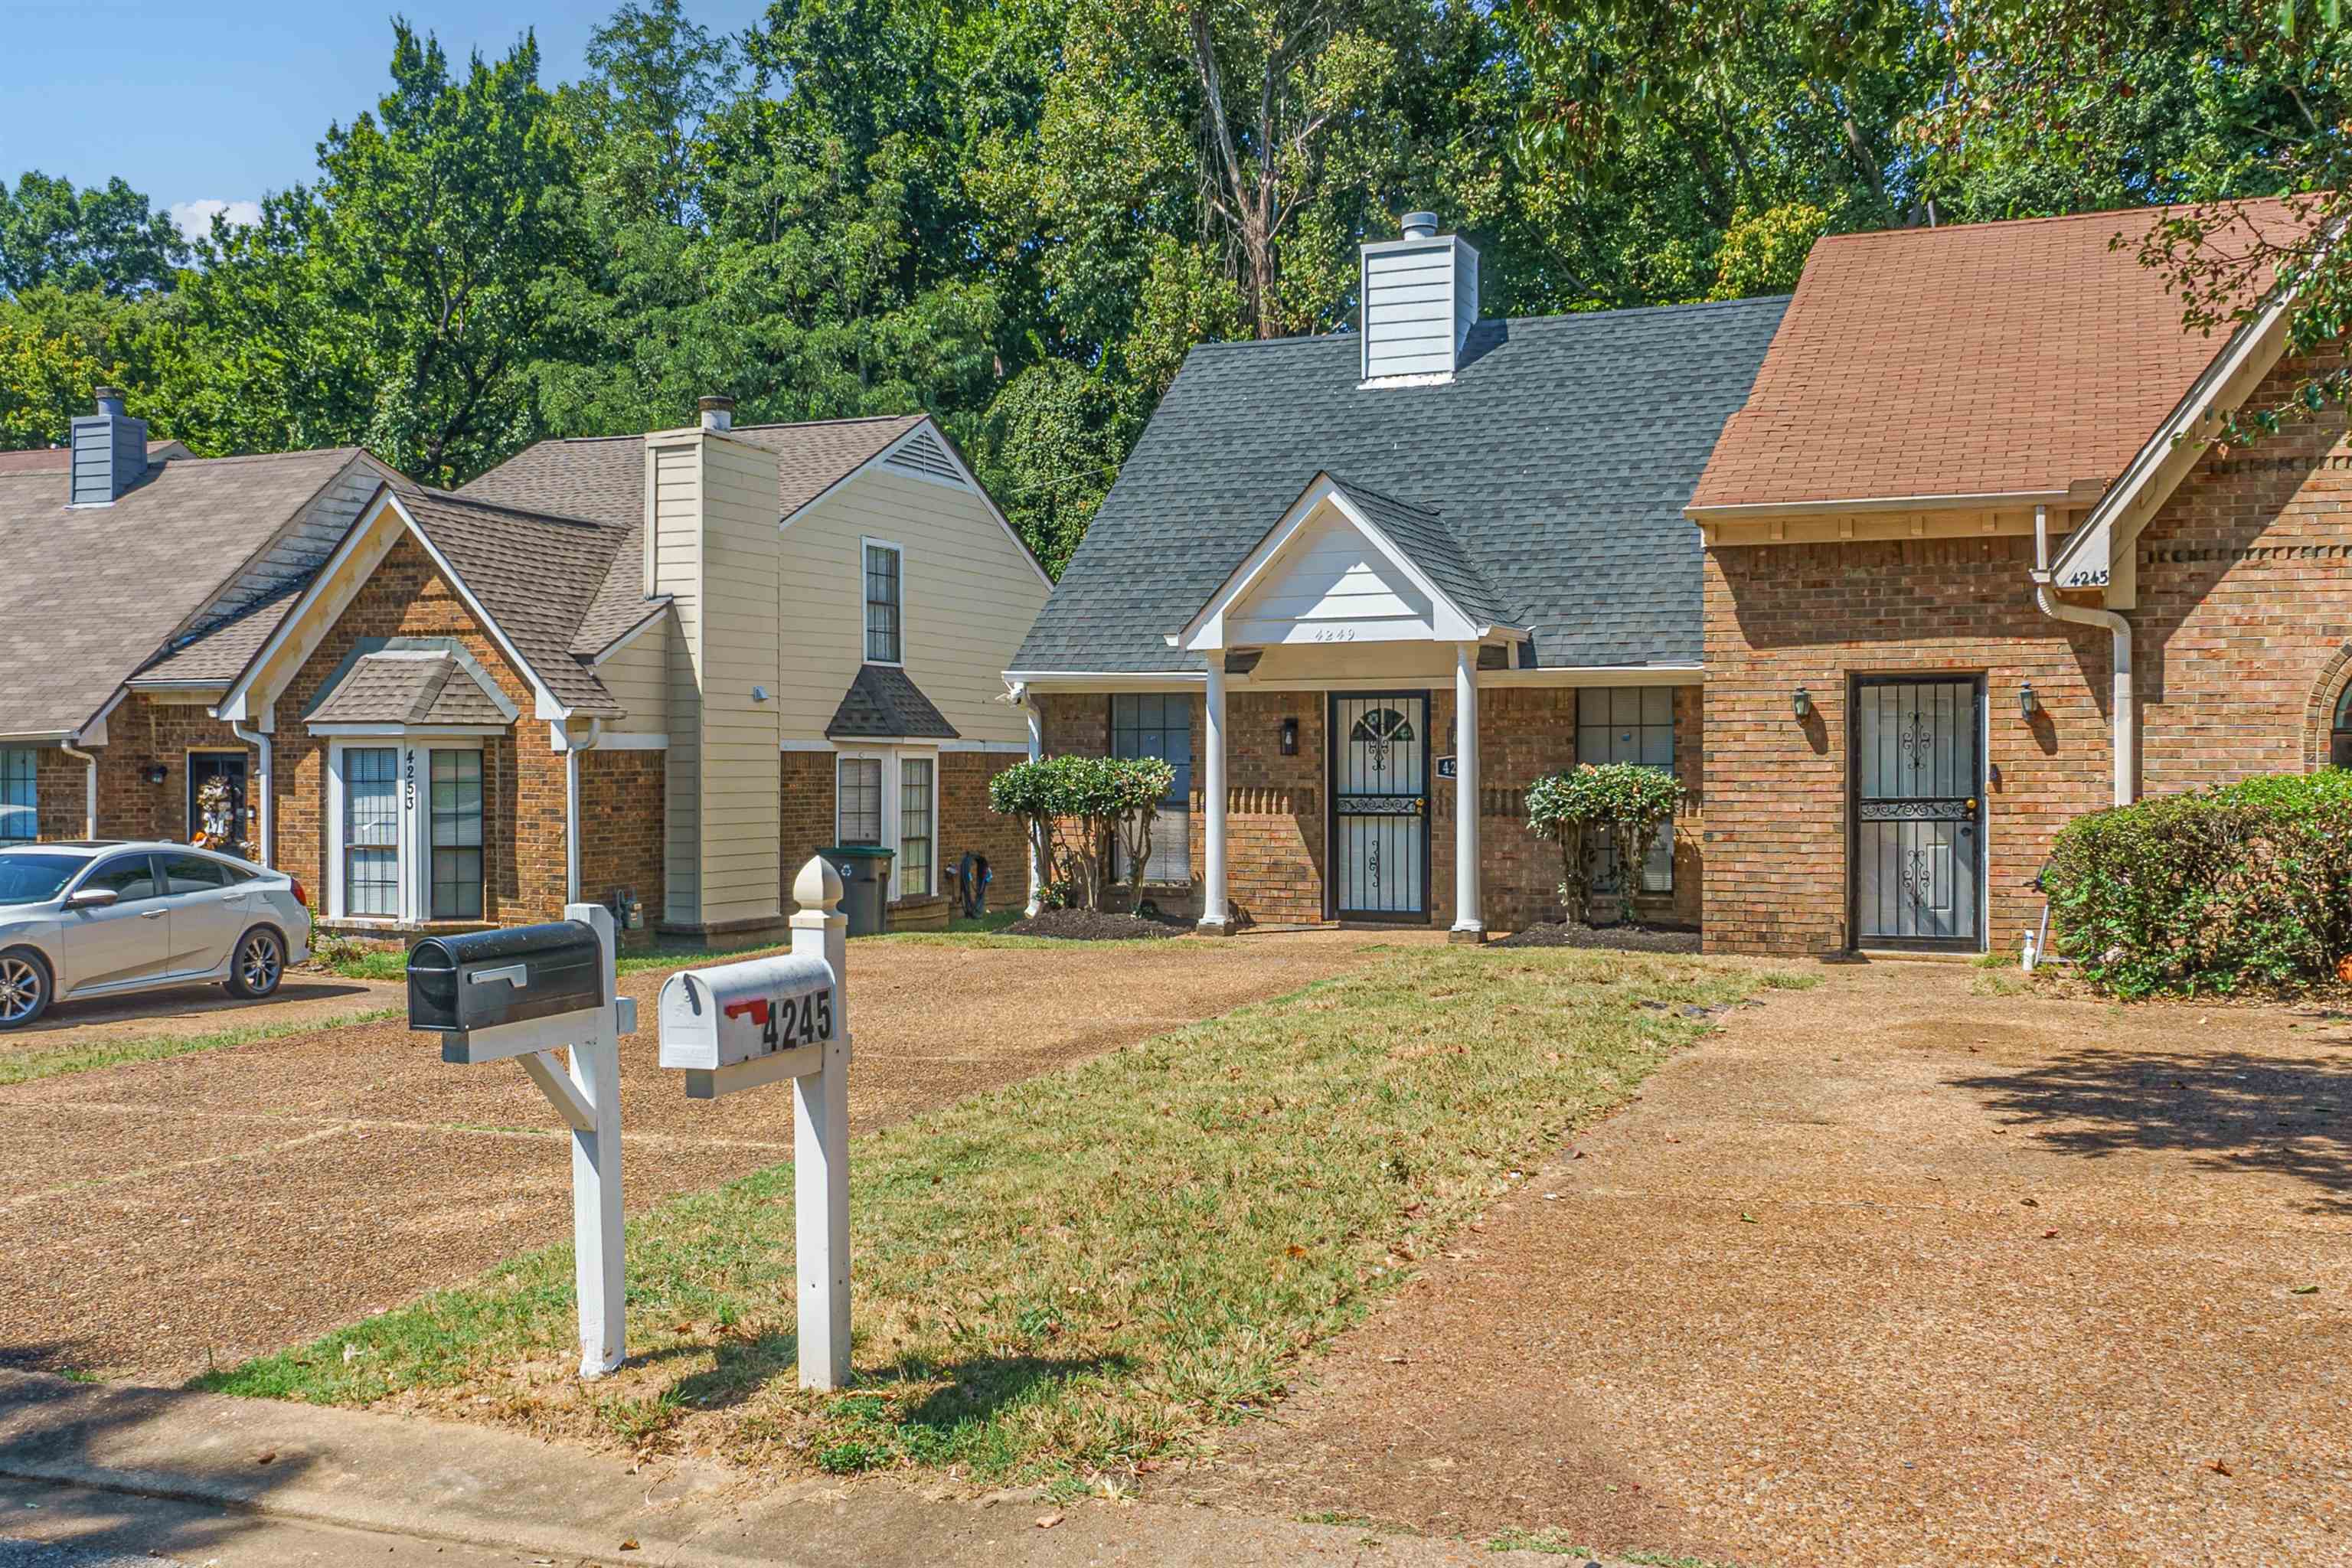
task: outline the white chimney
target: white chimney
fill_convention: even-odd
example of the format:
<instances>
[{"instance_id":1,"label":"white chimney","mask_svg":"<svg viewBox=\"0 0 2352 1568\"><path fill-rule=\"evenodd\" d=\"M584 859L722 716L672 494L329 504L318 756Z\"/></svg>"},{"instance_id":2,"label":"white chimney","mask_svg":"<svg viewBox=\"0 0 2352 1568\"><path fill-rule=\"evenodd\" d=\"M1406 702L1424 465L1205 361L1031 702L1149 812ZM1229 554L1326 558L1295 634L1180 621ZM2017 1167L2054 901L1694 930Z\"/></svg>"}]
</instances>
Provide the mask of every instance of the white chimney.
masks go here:
<instances>
[{"instance_id":1,"label":"white chimney","mask_svg":"<svg viewBox=\"0 0 2352 1568\"><path fill-rule=\"evenodd\" d=\"M1362 375L1366 385L1422 384L1450 380L1459 365L1469 331L1478 320L1478 257L1475 248L1458 236L1439 236L1434 213L1414 211L1402 219L1402 238L1361 246Z\"/></svg>"},{"instance_id":2,"label":"white chimney","mask_svg":"<svg viewBox=\"0 0 2352 1568\"><path fill-rule=\"evenodd\" d=\"M698 400L701 427L706 430L723 433L730 430L734 401L731 397L723 395L708 395Z\"/></svg>"}]
</instances>

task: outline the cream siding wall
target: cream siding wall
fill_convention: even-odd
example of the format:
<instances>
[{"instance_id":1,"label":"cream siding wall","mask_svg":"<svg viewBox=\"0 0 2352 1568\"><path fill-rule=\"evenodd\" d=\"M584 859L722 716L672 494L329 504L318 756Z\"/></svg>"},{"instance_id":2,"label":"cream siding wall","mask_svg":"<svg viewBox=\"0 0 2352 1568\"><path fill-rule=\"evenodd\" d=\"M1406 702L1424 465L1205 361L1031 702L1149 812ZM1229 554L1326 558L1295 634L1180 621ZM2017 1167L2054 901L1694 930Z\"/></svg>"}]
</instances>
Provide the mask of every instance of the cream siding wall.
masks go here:
<instances>
[{"instance_id":1,"label":"cream siding wall","mask_svg":"<svg viewBox=\"0 0 2352 1568\"><path fill-rule=\"evenodd\" d=\"M902 547L902 648L906 671L966 741L1026 742L1022 711L1003 701L1002 674L1044 604L1049 586L978 493L893 472L871 466L794 520L782 535L787 598L780 606L779 717L785 740L819 740L864 658L862 539L884 540Z\"/></svg>"},{"instance_id":2,"label":"cream siding wall","mask_svg":"<svg viewBox=\"0 0 2352 1568\"><path fill-rule=\"evenodd\" d=\"M698 437L648 437L647 493L650 524L647 532L649 593L675 595L674 621L665 639L669 743L665 757L666 833L666 921L691 925L701 921L701 782L700 693L702 689L701 532L701 467Z\"/></svg>"},{"instance_id":3,"label":"cream siding wall","mask_svg":"<svg viewBox=\"0 0 2352 1568\"><path fill-rule=\"evenodd\" d=\"M702 921L713 924L780 916L781 763L776 701L754 701L754 686L775 689L779 639L780 549L777 530L778 467L773 453L713 436L703 440L704 567L702 835L703 844Z\"/></svg>"},{"instance_id":4,"label":"cream siding wall","mask_svg":"<svg viewBox=\"0 0 2352 1568\"><path fill-rule=\"evenodd\" d=\"M607 727L639 733L667 733L669 696L672 617L667 616L595 667L595 673L625 710L624 718Z\"/></svg>"}]
</instances>

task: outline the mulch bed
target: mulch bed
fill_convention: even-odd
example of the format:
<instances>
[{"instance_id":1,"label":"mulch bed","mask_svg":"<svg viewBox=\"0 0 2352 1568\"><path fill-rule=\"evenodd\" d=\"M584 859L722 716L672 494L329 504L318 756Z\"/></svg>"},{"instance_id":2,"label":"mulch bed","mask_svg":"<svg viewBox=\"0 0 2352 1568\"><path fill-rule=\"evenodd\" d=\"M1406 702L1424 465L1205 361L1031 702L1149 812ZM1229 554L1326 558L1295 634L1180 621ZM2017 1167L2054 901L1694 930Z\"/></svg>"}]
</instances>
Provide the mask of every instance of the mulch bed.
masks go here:
<instances>
[{"instance_id":1,"label":"mulch bed","mask_svg":"<svg viewBox=\"0 0 2352 1568\"><path fill-rule=\"evenodd\" d=\"M1003 928L1005 934L1080 941L1129 940L1141 938L1165 938L1184 935L1191 928L1188 922L1162 916L1066 908L1046 910Z\"/></svg>"},{"instance_id":2,"label":"mulch bed","mask_svg":"<svg viewBox=\"0 0 2352 1568\"><path fill-rule=\"evenodd\" d=\"M1489 945L1499 947L1560 947L1680 953L1696 953L1701 951L1701 937L1697 931L1626 925L1596 928L1581 924L1555 922L1533 925Z\"/></svg>"}]
</instances>

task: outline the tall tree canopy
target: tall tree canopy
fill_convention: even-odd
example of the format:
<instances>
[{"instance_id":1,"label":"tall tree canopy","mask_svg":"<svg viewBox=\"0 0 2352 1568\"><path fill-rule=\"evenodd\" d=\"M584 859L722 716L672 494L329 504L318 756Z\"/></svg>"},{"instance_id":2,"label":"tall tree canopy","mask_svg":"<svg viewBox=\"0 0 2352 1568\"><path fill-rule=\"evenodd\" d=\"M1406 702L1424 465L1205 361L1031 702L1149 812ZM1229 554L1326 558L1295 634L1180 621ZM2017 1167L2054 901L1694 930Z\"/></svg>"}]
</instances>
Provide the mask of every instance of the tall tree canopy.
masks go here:
<instances>
[{"instance_id":1,"label":"tall tree canopy","mask_svg":"<svg viewBox=\"0 0 2352 1568\"><path fill-rule=\"evenodd\" d=\"M167 222L120 182L87 192L31 174L0 194L0 445L57 439L97 378L124 383L158 429L211 453L361 441L428 481L461 482L539 435L627 432L686 422L699 394L731 393L746 421L934 411L1049 565L1066 561L1186 352L1200 341L1344 330L1355 313L1356 247L1424 207L1479 246L1486 314L1535 314L1785 290L1822 232L2344 187L2345 35L2311 0L1732 0L1704 7L1638 0L777 0L740 35L713 32L685 0L626 0L593 36L581 80L544 85L534 43L456 68L434 39L394 23L388 92L320 141L317 174L184 254ZM2220 322L2242 306L2191 219L2153 233L2150 262L2175 269L2191 310ZM2304 325L2317 343L2345 318L2328 257L2310 250L2265 259L2312 269Z\"/></svg>"}]
</instances>

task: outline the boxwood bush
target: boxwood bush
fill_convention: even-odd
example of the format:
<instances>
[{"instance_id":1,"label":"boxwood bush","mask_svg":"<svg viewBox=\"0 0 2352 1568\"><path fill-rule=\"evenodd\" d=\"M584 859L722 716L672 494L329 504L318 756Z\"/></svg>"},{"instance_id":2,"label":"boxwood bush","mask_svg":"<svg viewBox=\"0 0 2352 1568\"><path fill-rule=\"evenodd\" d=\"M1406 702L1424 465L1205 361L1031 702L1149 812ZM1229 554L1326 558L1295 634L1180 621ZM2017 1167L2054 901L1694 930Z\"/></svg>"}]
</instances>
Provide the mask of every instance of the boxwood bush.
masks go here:
<instances>
[{"instance_id":1,"label":"boxwood bush","mask_svg":"<svg viewBox=\"0 0 2352 1568\"><path fill-rule=\"evenodd\" d=\"M2126 996L2299 988L2336 977L2338 962L2352 951L2352 772L2331 768L2315 773L2258 776L2236 784L2150 799L2081 817L2059 833L2046 877L2056 950L2103 988Z\"/></svg>"}]
</instances>

